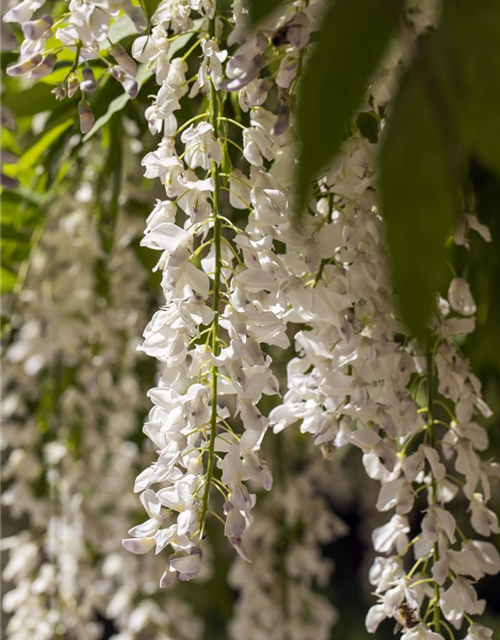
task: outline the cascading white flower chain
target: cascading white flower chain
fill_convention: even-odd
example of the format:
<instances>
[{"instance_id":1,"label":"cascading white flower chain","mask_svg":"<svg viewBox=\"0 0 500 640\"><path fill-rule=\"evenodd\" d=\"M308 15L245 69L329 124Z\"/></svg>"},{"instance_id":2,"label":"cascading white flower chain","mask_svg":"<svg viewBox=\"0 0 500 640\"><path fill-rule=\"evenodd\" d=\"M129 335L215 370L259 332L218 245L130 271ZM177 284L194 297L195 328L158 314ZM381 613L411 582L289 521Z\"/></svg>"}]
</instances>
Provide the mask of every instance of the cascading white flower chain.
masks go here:
<instances>
[{"instance_id":1,"label":"cascading white flower chain","mask_svg":"<svg viewBox=\"0 0 500 640\"><path fill-rule=\"evenodd\" d=\"M158 447L159 460L138 477L136 487L151 519L131 531L123 546L136 553L144 553L155 547L158 554L169 544L173 550L160 586L168 586L179 572L181 580L191 580L199 571L207 513L211 513L210 491L214 486L224 497L224 523L225 534L243 558L249 560L240 538L249 524L254 499L243 482L252 479L269 491L273 480L269 468L257 455L269 421L256 406L262 395L278 394L278 383L270 368L271 358L262 351L261 344L288 347L284 323L279 317L279 258L274 254L268 230L283 220L268 194L267 174L261 170L264 155L270 160L271 144L264 129L271 114L262 110L253 117L255 135L247 141L247 129L225 114L226 96L222 67L228 52L219 46L224 24L212 5L193 7L202 18L197 30L185 12L180 26L170 4L160 6L152 36L139 38L134 45L134 55L141 61L152 66L161 87L153 105L146 113L152 131L164 133L158 149L144 157L147 178L160 178L169 200L159 201L148 222L143 245L163 252L157 267L163 271L162 284L166 302L146 329L143 350L165 364L158 387L149 392L154 404L145 431ZM178 128L175 116L181 96L189 90L191 96L203 92L205 109ZM246 179L240 169L232 169L228 146L242 147L231 135L232 127L243 128L244 157L257 169ZM199 31L196 41L183 56L168 62L168 44L184 32ZM250 210L247 230L241 229L222 213L221 196L228 192L230 208ZM198 72L186 81L189 56L201 49L202 59ZM241 436L235 433L229 421L231 402L245 429ZM182 226L175 223L179 208L186 218ZM150 489L157 483L163 483L159 490ZM185 148L180 154L179 136Z\"/></svg>"},{"instance_id":2,"label":"cascading white flower chain","mask_svg":"<svg viewBox=\"0 0 500 640\"><path fill-rule=\"evenodd\" d=\"M483 537L498 531L498 517L485 505L491 494L489 477L498 477L498 464L481 461L477 453L487 447L487 433L473 421L474 409L488 417L490 411L480 397L480 386L452 337L473 331L475 306L466 281L455 277L450 286L448 303L440 299L438 316L431 329L427 353L408 339L402 326L394 320L395 304L386 266L383 220L377 208L375 146L357 132L344 143L340 159L318 184L315 214L304 223L305 233L299 241L293 228L283 234L287 250L284 260L292 274L286 292L289 302L286 320L307 324L309 329L295 335L299 357L288 363L288 391L282 404L269 415L276 431L301 420L301 431L311 433L326 455L339 446L351 443L363 450L363 463L369 476L382 482L377 508L382 511L397 510L390 522L374 532L372 541L379 554L398 554L376 560L369 577L381 601L367 614L367 630L373 633L384 618L395 618L405 640L442 640L441 630L453 634L450 624L459 630L465 618L469 623L469 638L490 638L493 632L473 622L470 616L482 613L485 602L479 601L471 582L500 570L500 557L492 544L466 538L445 505L455 497L460 486L470 505L472 528ZM396 43L370 89L374 113L387 102L402 52ZM461 221L458 243L467 245L469 228L488 238L488 232L470 213ZM411 524L409 518L422 493L427 491L428 503L422 507L421 531L410 541ZM426 28L431 17L416 11L413 15L415 34ZM416 563L406 571L404 559L413 547ZM448 472L452 459L456 474ZM435 396L434 386L442 399Z\"/></svg>"}]
</instances>

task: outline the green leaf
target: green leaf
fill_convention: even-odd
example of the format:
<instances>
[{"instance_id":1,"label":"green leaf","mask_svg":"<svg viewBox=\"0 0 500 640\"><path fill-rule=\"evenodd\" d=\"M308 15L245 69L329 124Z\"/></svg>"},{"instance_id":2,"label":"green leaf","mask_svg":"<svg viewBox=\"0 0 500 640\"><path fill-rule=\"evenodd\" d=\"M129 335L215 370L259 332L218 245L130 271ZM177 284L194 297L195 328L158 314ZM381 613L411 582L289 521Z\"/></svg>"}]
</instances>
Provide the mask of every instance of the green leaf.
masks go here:
<instances>
[{"instance_id":1,"label":"green leaf","mask_svg":"<svg viewBox=\"0 0 500 640\"><path fill-rule=\"evenodd\" d=\"M391 33L398 24L402 0L338 0L327 12L319 40L309 60L301 83L298 113L298 127L303 149L299 166L299 196L301 205L305 202L311 180L337 154L344 130L349 124L349 120L361 103L371 75L376 68L387 46Z\"/></svg>"},{"instance_id":2,"label":"green leaf","mask_svg":"<svg viewBox=\"0 0 500 640\"><path fill-rule=\"evenodd\" d=\"M140 0L141 7L142 7L149 21L150 21L158 7L161 1L162 0Z\"/></svg>"},{"instance_id":3,"label":"green leaf","mask_svg":"<svg viewBox=\"0 0 500 640\"><path fill-rule=\"evenodd\" d=\"M16 274L11 271L3 266L0 266L0 292L2 295L7 293L13 290L15 286L17 279Z\"/></svg>"},{"instance_id":4,"label":"green leaf","mask_svg":"<svg viewBox=\"0 0 500 640\"><path fill-rule=\"evenodd\" d=\"M435 292L439 290L447 273L445 254L445 241L452 228L456 209L459 159L457 140L445 134L446 124L440 120L443 114L436 111L436 99L440 100L439 85L433 81L429 84L422 74L435 68L435 58L430 56L430 49L424 47L403 79L387 125L380 156L381 173L380 182L383 210L387 228L387 239L392 265L393 279L399 299L399 308L403 319L414 336L422 337L432 312ZM453 141L457 146L449 149Z\"/></svg>"},{"instance_id":5,"label":"green leaf","mask_svg":"<svg viewBox=\"0 0 500 640\"><path fill-rule=\"evenodd\" d=\"M10 226L4 225L0 225L0 254L2 257L3 264L10 267L12 263L19 262L25 258L29 254L30 244L30 235L24 231L20 231Z\"/></svg>"},{"instance_id":6,"label":"green leaf","mask_svg":"<svg viewBox=\"0 0 500 640\"><path fill-rule=\"evenodd\" d=\"M447 0L443 16L443 39L448 48L449 77L455 80L455 99L460 115L462 131L471 151L490 169L500 175L500 2L489 0L478 0L472 4L469 0Z\"/></svg>"},{"instance_id":7,"label":"green leaf","mask_svg":"<svg viewBox=\"0 0 500 640\"><path fill-rule=\"evenodd\" d=\"M43 154L61 135L65 131L74 123L73 117L54 127L47 132L21 156L17 164L9 166L5 172L10 176L17 176L36 164Z\"/></svg>"},{"instance_id":8,"label":"green leaf","mask_svg":"<svg viewBox=\"0 0 500 640\"><path fill-rule=\"evenodd\" d=\"M11 109L17 118L28 116L33 116L38 113L54 108L55 100L51 87L45 84L38 83L31 88L8 93L4 96L2 96L3 104Z\"/></svg>"},{"instance_id":9,"label":"green leaf","mask_svg":"<svg viewBox=\"0 0 500 640\"><path fill-rule=\"evenodd\" d=\"M119 208L119 198L121 190L123 177L122 172L123 168L122 147L123 130L120 115L116 115L110 122L102 138L102 152L107 154L106 160L100 172L96 186L96 214L102 249L109 255L113 246L115 229Z\"/></svg>"},{"instance_id":10,"label":"green leaf","mask_svg":"<svg viewBox=\"0 0 500 640\"><path fill-rule=\"evenodd\" d=\"M254 23L260 22L282 4L283 0L250 0L250 13L253 24Z\"/></svg>"},{"instance_id":11,"label":"green leaf","mask_svg":"<svg viewBox=\"0 0 500 640\"><path fill-rule=\"evenodd\" d=\"M137 31L134 24L127 15L120 15L112 21L108 35L110 42L117 43L125 38L131 36L137 37Z\"/></svg>"},{"instance_id":12,"label":"green leaf","mask_svg":"<svg viewBox=\"0 0 500 640\"><path fill-rule=\"evenodd\" d=\"M4 329L9 327L10 321L9 319L4 316L0 316L0 337L3 337Z\"/></svg>"},{"instance_id":13,"label":"green leaf","mask_svg":"<svg viewBox=\"0 0 500 640\"><path fill-rule=\"evenodd\" d=\"M27 228L34 228L39 222L43 213L38 203L34 201L29 201L27 196L16 191L6 191L2 193L2 203L0 219L3 229L8 226Z\"/></svg>"}]
</instances>

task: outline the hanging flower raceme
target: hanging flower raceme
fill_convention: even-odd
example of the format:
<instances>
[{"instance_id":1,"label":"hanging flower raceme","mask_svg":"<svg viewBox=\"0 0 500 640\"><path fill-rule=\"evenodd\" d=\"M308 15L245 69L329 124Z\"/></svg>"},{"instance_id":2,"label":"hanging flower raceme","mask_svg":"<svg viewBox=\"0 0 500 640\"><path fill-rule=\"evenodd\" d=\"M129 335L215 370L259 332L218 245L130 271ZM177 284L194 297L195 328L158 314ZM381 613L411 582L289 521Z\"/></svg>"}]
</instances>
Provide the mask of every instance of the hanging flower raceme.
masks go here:
<instances>
[{"instance_id":1,"label":"hanging flower raceme","mask_svg":"<svg viewBox=\"0 0 500 640\"><path fill-rule=\"evenodd\" d=\"M465 618L474 632L481 626L472 624L471 616L482 613L485 602L479 602L471 581L500 571L499 555L490 543L469 539L458 527L447 506L461 488L470 505L472 529L484 536L498 531L498 519L486 505L490 495L490 478L498 475L497 466L480 460L479 453L487 448L486 432L473 421L474 410L488 416L490 412L480 397L480 386L454 342L454 336L466 334L474 329L475 304L466 281L455 277L448 292L449 302L440 301L438 318L430 329L427 355L409 339L403 326L394 319L396 306L387 268L383 223L375 190L376 146L357 132L343 143L340 158L316 185L309 214L304 216L302 233L291 225L282 232L287 251L282 261L291 274L288 283L283 285L288 307L283 317L289 322L307 324L295 337L298 356L288 364L288 389L283 403L269 415L276 432L300 420L301 431L310 433L328 456L332 449L351 443L361 449L367 475L382 482L377 508L382 512L396 510L390 522L373 532L375 550L390 557L377 559L369 577L381 601L368 612L367 629L373 633L384 618L394 618L406 638L442 639L441 630L460 629ZM386 103L380 99L380 80L384 77L386 97L391 75L397 73L402 50L395 46L371 90L375 112ZM467 228L477 230L487 239L488 231L469 214L460 228L459 243L468 245ZM421 530L414 538L411 515L415 510L421 512ZM415 551L415 564L406 568L406 556ZM423 30L419 22L414 33ZM420 504L425 493L428 502Z\"/></svg>"},{"instance_id":2,"label":"hanging flower raceme","mask_svg":"<svg viewBox=\"0 0 500 640\"><path fill-rule=\"evenodd\" d=\"M160 586L168 586L178 573L181 580L194 579L200 567L207 514L212 513L224 523L224 532L241 556L250 561L240 539L251 521L251 510L256 500L244 483L252 479L269 491L273 482L270 470L258 455L269 421L256 406L262 396L278 394L278 383L271 370L271 358L262 351L262 344L288 347L284 324L277 314L280 298L278 272L279 261L272 250L272 239L252 230L259 221L251 200L249 179L237 168L233 170L229 146L241 147L231 132L237 122L227 114L226 94L221 87L227 53L224 47L224 22L220 20L213 5L199 6L192 16L183 14L182 26L160 6L150 40L139 39L134 46L134 55L153 69L161 89L146 115L152 131L164 134L157 149L143 159L147 178L160 178L168 198L158 202L149 219L142 245L162 252L157 268L161 270L165 302L146 329L143 350L164 364L159 385L148 393L154 405L144 431L157 447L159 459L136 479L136 487L150 519L133 529L123 546L135 553L160 552L169 545L172 551ZM175 113L180 107L180 100L187 91L192 101L199 94L200 112L179 126ZM191 30L198 33L183 55L169 60L169 43ZM232 220L234 210L250 210L250 231L239 228ZM222 513L213 512L211 491L214 487L223 497ZM186 78L194 52L201 54L201 64L190 78ZM231 423L238 415L245 431L236 434Z\"/></svg>"},{"instance_id":3,"label":"hanging flower raceme","mask_svg":"<svg viewBox=\"0 0 500 640\"><path fill-rule=\"evenodd\" d=\"M486 576L500 572L500 556L492 543L474 538L474 533L484 537L500 532L498 517L487 507L491 494L491 480L499 477L498 464L481 459L481 453L489 446L486 431L474 421L474 413L490 418L491 412L481 397L480 383L470 370L468 361L463 358L454 340L455 336L469 333L474 327L475 304L466 281L455 277L450 284L447 300L439 298L437 315L430 328L426 351L416 346L413 353L416 365L411 384L422 406L420 410L427 419L424 425L397 440L398 450L398 463L392 472L380 471L378 479L382 482L377 508L382 511L397 510L390 522L374 532L373 539L376 550L389 556L375 561L369 578L381 601L368 612L367 627L372 632L385 617L393 617L405 627L405 611L411 611L411 626L430 624L434 631L460 629L466 620L472 631L480 626L473 623L472 617L483 613L486 602L478 599L473 583ZM453 512L453 502L467 503L470 520L468 529L475 533L464 532L457 522L457 511ZM409 515L419 502L423 517L411 541ZM413 552L413 564L407 572L405 559Z\"/></svg>"}]
</instances>

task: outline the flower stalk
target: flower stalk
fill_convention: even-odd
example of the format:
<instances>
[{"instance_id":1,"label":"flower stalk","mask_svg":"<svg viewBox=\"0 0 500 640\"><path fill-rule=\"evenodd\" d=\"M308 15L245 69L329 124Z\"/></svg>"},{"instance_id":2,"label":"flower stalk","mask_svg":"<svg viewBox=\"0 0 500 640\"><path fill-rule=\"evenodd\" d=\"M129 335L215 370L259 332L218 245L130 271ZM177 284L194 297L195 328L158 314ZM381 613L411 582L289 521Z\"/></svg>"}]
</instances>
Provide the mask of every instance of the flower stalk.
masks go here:
<instances>
[{"instance_id":1,"label":"flower stalk","mask_svg":"<svg viewBox=\"0 0 500 640\"><path fill-rule=\"evenodd\" d=\"M211 176L214 182L213 201L213 242L215 258L215 262L212 309L214 313L211 330L212 352L215 357L219 355L219 326L221 275L221 265L222 261L221 250L220 188L219 166L213 158L211 170ZM210 489L213 477L215 460L214 451L217 434L218 410L218 379L219 373L218 366L213 362L211 369L211 392L212 396L211 405L210 431L208 451L208 458L206 476L200 516L200 541L203 539L208 508ZM212 79L210 77L209 100L209 112L210 122L213 128L213 138L218 141L218 103L216 90ZM215 15L210 21L210 37L215 38L216 20L217 13L215 7Z\"/></svg>"}]
</instances>

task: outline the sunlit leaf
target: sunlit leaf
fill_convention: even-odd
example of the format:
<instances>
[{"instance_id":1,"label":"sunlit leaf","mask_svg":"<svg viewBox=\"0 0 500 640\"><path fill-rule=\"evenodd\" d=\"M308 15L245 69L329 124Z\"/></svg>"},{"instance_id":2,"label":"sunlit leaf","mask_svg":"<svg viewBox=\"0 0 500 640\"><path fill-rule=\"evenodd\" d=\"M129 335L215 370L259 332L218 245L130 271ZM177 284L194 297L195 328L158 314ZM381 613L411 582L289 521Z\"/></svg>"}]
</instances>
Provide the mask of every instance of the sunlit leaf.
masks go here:
<instances>
[{"instance_id":1,"label":"sunlit leaf","mask_svg":"<svg viewBox=\"0 0 500 640\"><path fill-rule=\"evenodd\" d=\"M17 275L13 272L7 268L2 265L0 268L0 290L1 294L7 293L13 290L15 286L17 279Z\"/></svg>"},{"instance_id":2,"label":"sunlit leaf","mask_svg":"<svg viewBox=\"0 0 500 640\"><path fill-rule=\"evenodd\" d=\"M69 119L64 122L54 127L48 131L20 157L17 164L9 166L6 172L9 176L18 176L31 167L35 165L45 151L74 123L74 119Z\"/></svg>"},{"instance_id":3,"label":"sunlit leaf","mask_svg":"<svg viewBox=\"0 0 500 640\"><path fill-rule=\"evenodd\" d=\"M110 41L114 43L118 43L125 38L131 36L137 36L137 32L136 28L134 24L127 15L120 15L111 23L108 36Z\"/></svg>"}]
</instances>

